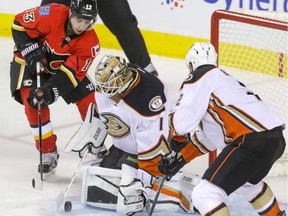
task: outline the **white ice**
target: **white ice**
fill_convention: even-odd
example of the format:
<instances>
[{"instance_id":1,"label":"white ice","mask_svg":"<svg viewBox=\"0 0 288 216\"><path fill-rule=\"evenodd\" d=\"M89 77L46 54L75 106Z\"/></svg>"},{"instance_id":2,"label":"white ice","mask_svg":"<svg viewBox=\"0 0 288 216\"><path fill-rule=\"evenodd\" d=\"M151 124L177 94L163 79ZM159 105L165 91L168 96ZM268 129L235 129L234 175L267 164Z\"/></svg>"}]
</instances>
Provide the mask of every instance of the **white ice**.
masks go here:
<instances>
[{"instance_id":1,"label":"white ice","mask_svg":"<svg viewBox=\"0 0 288 216\"><path fill-rule=\"evenodd\" d=\"M11 38L0 38L0 68L2 76L0 83L1 100L0 115L0 216L32 216L45 215L49 216L60 215L93 215L108 216L116 215L115 212L82 205L80 202L81 182L81 175L77 176L67 196L67 200L72 200L73 208L70 213L65 213L62 207L58 213L56 210L55 198L61 190L65 190L71 179L80 159L76 153L65 153L63 149L75 131L81 124L80 117L74 105L66 105L61 99L51 106L51 119L55 132L58 136L58 149L60 153L60 158L56 173L57 174L45 182L43 191L38 191L32 188L31 182L33 178L39 176L37 172L37 168L39 161L39 154L36 150L24 112L23 106L19 104L11 97L10 90L10 84L9 69L12 58L13 43ZM160 78L168 85L172 97L175 102L176 97L176 93L187 72L184 60L162 57L151 55L153 62L159 73ZM287 177L279 178L266 178L275 193L282 207L288 212ZM232 216L257 215L243 199L233 194L228 201ZM189 164L184 168L196 174L201 175L205 170L208 164L207 156L203 156ZM100 54L95 60L89 72L93 79L93 70L97 61L106 53L116 54L124 57L123 52L112 50L102 49ZM155 215L164 215L168 213L156 212ZM169 215L178 215L181 213L169 213ZM94 158L90 155L87 160ZM137 215L146 215L141 213Z\"/></svg>"}]
</instances>

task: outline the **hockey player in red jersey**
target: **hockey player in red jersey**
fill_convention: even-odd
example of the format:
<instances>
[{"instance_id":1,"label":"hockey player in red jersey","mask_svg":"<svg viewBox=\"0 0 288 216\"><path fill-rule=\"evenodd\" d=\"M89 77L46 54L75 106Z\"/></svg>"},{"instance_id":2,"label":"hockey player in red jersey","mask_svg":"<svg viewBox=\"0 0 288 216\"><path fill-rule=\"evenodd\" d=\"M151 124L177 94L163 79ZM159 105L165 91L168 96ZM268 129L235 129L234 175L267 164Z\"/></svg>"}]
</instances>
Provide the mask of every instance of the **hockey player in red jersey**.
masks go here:
<instances>
[{"instance_id":1,"label":"hockey player in red jersey","mask_svg":"<svg viewBox=\"0 0 288 216\"><path fill-rule=\"evenodd\" d=\"M94 94L95 88L93 84L90 80L87 73L90 66L99 51L100 47L98 38L93 28L98 14L96 0L73 0L70 8L62 5L55 4L32 8L20 13L16 15L12 27L12 35L15 43L14 56L10 69L11 85L11 93L15 100L24 105L25 113L29 123L38 151L39 149L39 137L36 90L36 63L40 62L42 66L41 79L43 96L41 100L43 152L43 173L51 172L56 167L59 156L56 145L56 138L50 120L50 111L48 105L54 103L61 96L67 104L75 103L77 106L82 119L84 120L88 107L90 103L95 103Z\"/></svg>"},{"instance_id":2,"label":"hockey player in red jersey","mask_svg":"<svg viewBox=\"0 0 288 216\"><path fill-rule=\"evenodd\" d=\"M132 12L128 0L97 0L99 11L99 16L103 22L111 32L117 39L122 48L130 63L136 64L144 69L148 72L158 76L158 73L151 61L145 42L140 30L137 25L138 25L137 19ZM42 0L41 5L49 4L54 3L63 4L67 6L70 5L71 0Z\"/></svg>"},{"instance_id":3,"label":"hockey player in red jersey","mask_svg":"<svg viewBox=\"0 0 288 216\"><path fill-rule=\"evenodd\" d=\"M260 97L254 94L241 83L228 74L222 69L216 67L217 63L217 54L211 43L195 43L190 49L186 57L186 64L190 71L188 76L181 86L179 93L179 99L170 117L170 130L171 140L170 145L174 152L163 157L159 164L159 170L165 175L174 175L187 163L196 157L212 151L217 148L222 150L216 159L205 172L202 180L194 189L191 195L193 204L202 215L217 215L226 216L230 215L229 210L224 202L225 198L235 191L246 198L259 215L272 216L281 216L286 215L285 211L281 211L277 201L269 186L263 180L276 160L283 154L286 145L282 132L285 127L285 123L270 106L261 101Z\"/></svg>"}]
</instances>

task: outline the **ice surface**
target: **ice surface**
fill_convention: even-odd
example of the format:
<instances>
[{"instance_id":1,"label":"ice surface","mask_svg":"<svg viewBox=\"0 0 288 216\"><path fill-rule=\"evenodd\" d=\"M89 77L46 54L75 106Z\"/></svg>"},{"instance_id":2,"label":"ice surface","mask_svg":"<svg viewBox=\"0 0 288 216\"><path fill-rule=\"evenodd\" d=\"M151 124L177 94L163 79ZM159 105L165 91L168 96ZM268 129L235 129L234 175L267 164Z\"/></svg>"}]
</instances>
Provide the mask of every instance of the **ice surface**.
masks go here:
<instances>
[{"instance_id":1,"label":"ice surface","mask_svg":"<svg viewBox=\"0 0 288 216\"><path fill-rule=\"evenodd\" d=\"M0 174L0 216L36 216L45 215L49 216L62 215L87 215L112 216L117 214L115 212L82 205L80 202L81 182L81 175L77 176L67 196L68 200L72 201L73 207L71 213L65 213L63 209L57 212L55 201L56 197L61 190L65 190L71 179L80 159L76 153L65 153L63 149L75 131L81 124L80 117L75 106L71 105L67 106L61 99L56 103L51 105L51 119L55 132L58 136L58 148L60 155L60 159L55 176L44 182L44 187L43 191L38 191L32 188L31 182L33 178L38 176L37 169L39 161L39 155L34 146L34 142L30 132L29 126L24 113L23 106L14 101L10 94L10 84L9 69L12 56L13 44L12 39L6 38L0 38L0 67L2 76L0 82L1 105L0 108ZM168 85L173 101L176 101L176 92L187 73L187 69L184 60L174 59L156 56L151 55L152 60L159 73L160 78ZM288 213L287 177L273 178L267 179L281 204L281 205ZM257 215L243 199L233 194L228 201L232 216ZM207 157L204 157L197 159L184 168L194 173L201 175L207 166ZM95 64L105 53L109 53L124 56L123 52L112 50L102 49L100 55L95 60L91 68L95 68ZM165 215L168 213L162 212L155 212L155 216ZM170 211L169 215L178 215L181 213L171 213ZM93 69L89 73L93 79ZM90 155L87 160L94 158ZM145 215L145 213L140 213L139 215Z\"/></svg>"}]
</instances>

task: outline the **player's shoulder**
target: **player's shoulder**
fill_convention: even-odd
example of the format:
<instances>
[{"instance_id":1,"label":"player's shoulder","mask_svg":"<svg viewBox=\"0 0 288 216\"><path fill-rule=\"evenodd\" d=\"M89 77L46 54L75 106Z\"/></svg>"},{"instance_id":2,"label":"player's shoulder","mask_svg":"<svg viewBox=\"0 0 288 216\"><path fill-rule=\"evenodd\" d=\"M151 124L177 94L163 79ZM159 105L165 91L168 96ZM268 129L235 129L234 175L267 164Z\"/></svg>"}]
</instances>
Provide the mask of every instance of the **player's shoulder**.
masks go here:
<instances>
[{"instance_id":1,"label":"player's shoulder","mask_svg":"<svg viewBox=\"0 0 288 216\"><path fill-rule=\"evenodd\" d=\"M189 73L188 75L183 83L184 84L191 84L196 82L200 80L205 76L209 74L211 72L216 70L214 69L218 70L218 68L213 65L205 65L207 66L203 66L196 69L193 73Z\"/></svg>"},{"instance_id":2,"label":"player's shoulder","mask_svg":"<svg viewBox=\"0 0 288 216\"><path fill-rule=\"evenodd\" d=\"M84 43L89 43L93 45L94 45L99 43L99 39L97 34L95 30L93 29L86 31L83 35L82 41L83 40L86 42Z\"/></svg>"},{"instance_id":3,"label":"player's shoulder","mask_svg":"<svg viewBox=\"0 0 288 216\"><path fill-rule=\"evenodd\" d=\"M73 45L74 53L78 55L95 57L99 54L100 50L100 45L98 37L94 30L93 29L83 33L83 34L76 38L77 42Z\"/></svg>"},{"instance_id":4,"label":"player's shoulder","mask_svg":"<svg viewBox=\"0 0 288 216\"><path fill-rule=\"evenodd\" d=\"M41 20L41 22L47 22L44 24L50 23L55 24L60 19L67 19L69 12L69 7L63 6L65 5L55 4L47 4L49 5L38 6L31 8L28 9L16 15L16 17L18 16L23 17L23 21L26 22L34 22L38 20Z\"/></svg>"},{"instance_id":5,"label":"player's shoulder","mask_svg":"<svg viewBox=\"0 0 288 216\"><path fill-rule=\"evenodd\" d=\"M69 15L69 10L70 8L61 4L56 4L52 3L54 4L49 4L41 6L34 7L24 11L23 13L28 12L30 12L35 11L35 15L39 17L47 17L51 18L52 17L56 19L59 17L65 16L67 18L68 13Z\"/></svg>"},{"instance_id":6,"label":"player's shoulder","mask_svg":"<svg viewBox=\"0 0 288 216\"><path fill-rule=\"evenodd\" d=\"M155 76L134 65L128 65L137 70L138 76L137 80L129 93L125 96L124 101L129 106L138 113L143 116L154 116L159 114L165 110L165 104L167 100L164 89L165 87L163 83Z\"/></svg>"}]
</instances>

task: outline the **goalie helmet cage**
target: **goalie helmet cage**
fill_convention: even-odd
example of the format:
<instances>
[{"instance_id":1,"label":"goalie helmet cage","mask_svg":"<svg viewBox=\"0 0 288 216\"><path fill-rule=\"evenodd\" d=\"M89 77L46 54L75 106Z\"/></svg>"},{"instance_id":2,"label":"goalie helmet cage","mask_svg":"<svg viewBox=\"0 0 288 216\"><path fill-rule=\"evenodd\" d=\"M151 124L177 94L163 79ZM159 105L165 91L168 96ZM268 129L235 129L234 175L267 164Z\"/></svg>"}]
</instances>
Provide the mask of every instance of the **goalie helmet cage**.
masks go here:
<instances>
[{"instance_id":1,"label":"goalie helmet cage","mask_svg":"<svg viewBox=\"0 0 288 216\"><path fill-rule=\"evenodd\" d=\"M218 54L218 65L236 78L241 81L264 101L272 105L287 124L288 120L287 98L288 96L288 82L287 78L288 70L288 18L287 13L282 12L252 11L235 11L217 10L212 14L211 21L211 32L210 39ZM271 176L276 176L287 175L288 163L288 153L287 148L282 156L274 165L269 174ZM209 164L211 164L217 155L216 151L209 154ZM283 131L285 138L287 144L288 142L287 129Z\"/></svg>"}]
</instances>

